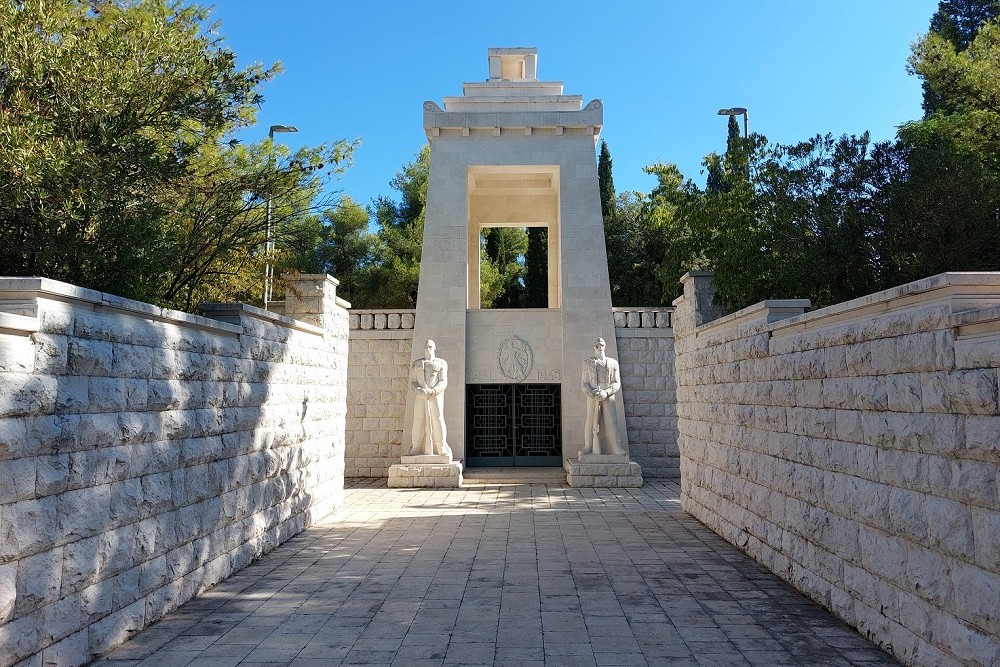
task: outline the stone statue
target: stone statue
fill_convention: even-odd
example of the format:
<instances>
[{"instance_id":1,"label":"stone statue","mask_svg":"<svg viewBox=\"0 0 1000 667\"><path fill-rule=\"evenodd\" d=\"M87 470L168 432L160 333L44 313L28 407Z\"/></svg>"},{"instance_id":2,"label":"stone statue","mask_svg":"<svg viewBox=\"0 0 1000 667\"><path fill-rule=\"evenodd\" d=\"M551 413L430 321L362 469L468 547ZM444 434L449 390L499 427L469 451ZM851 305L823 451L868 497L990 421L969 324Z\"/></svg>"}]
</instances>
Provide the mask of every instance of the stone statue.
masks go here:
<instances>
[{"instance_id":1,"label":"stone statue","mask_svg":"<svg viewBox=\"0 0 1000 667\"><path fill-rule=\"evenodd\" d=\"M595 356L584 360L582 368L582 391L587 397L587 414L584 437L584 448L578 453L581 457L586 454L605 455L619 455L623 454L618 442L618 416L615 396L621 389L619 366L616 360L605 356L606 343L603 338L598 338L594 345Z\"/></svg>"},{"instance_id":2,"label":"stone statue","mask_svg":"<svg viewBox=\"0 0 1000 667\"><path fill-rule=\"evenodd\" d=\"M447 456L451 460L452 452L447 443L447 432L444 416L444 392L447 387L447 362L435 356L436 345L433 340L427 340L424 349L424 357L411 363L410 386L414 394L414 405L411 435L412 445L406 456L435 455Z\"/></svg>"}]
</instances>

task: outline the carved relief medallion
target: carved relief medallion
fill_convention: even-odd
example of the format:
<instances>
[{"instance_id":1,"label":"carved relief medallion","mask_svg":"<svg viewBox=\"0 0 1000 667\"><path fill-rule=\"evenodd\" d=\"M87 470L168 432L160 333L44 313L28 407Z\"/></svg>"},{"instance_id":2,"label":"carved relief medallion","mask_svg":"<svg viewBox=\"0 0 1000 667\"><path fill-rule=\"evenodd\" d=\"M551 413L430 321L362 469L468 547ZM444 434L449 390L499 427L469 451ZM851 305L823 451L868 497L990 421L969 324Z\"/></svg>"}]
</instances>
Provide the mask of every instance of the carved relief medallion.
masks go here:
<instances>
[{"instance_id":1,"label":"carved relief medallion","mask_svg":"<svg viewBox=\"0 0 1000 667\"><path fill-rule=\"evenodd\" d=\"M499 346L497 359L500 372L506 379L514 383L523 381L531 371L533 364L533 353L528 343L515 335L504 340Z\"/></svg>"}]
</instances>

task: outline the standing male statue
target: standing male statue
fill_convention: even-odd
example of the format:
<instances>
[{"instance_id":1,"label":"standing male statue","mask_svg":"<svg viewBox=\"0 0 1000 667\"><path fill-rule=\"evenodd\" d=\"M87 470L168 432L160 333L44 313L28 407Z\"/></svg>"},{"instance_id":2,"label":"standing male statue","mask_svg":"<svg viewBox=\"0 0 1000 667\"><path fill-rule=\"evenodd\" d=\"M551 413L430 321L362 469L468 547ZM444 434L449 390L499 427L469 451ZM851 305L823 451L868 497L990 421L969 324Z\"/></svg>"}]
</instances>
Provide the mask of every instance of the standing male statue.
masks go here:
<instances>
[{"instance_id":1,"label":"standing male statue","mask_svg":"<svg viewBox=\"0 0 1000 667\"><path fill-rule=\"evenodd\" d=\"M618 443L618 418L615 394L620 391L621 385L618 361L605 356L606 343L603 338L598 338L594 345L595 356L584 360L582 370L582 391L587 397L587 414L584 438L584 447L579 454L593 454L614 455L623 454Z\"/></svg>"},{"instance_id":2,"label":"standing male statue","mask_svg":"<svg viewBox=\"0 0 1000 667\"><path fill-rule=\"evenodd\" d=\"M411 436L412 444L407 456L426 455L445 455L451 460L452 452L446 441L447 433L444 417L444 392L447 387L447 362L435 356L436 345L433 340L427 340L424 349L424 357L411 363L410 386L415 395Z\"/></svg>"}]
</instances>

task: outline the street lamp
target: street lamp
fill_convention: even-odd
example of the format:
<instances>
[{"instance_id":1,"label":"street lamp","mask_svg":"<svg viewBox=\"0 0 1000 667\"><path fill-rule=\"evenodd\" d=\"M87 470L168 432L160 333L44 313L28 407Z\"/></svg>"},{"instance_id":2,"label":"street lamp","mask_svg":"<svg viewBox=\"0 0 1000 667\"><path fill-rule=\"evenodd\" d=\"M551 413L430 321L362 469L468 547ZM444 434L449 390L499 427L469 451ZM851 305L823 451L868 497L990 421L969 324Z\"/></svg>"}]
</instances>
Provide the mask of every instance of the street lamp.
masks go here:
<instances>
[{"instance_id":1,"label":"street lamp","mask_svg":"<svg viewBox=\"0 0 1000 667\"><path fill-rule=\"evenodd\" d=\"M748 138L748 109L741 107L734 107L732 108L723 108L718 111L718 115L723 116L737 116L742 115L744 120L744 134L745 138Z\"/></svg>"},{"instance_id":2,"label":"street lamp","mask_svg":"<svg viewBox=\"0 0 1000 667\"><path fill-rule=\"evenodd\" d=\"M273 286L273 271L272 258L274 247L271 230L272 222L272 197L269 191L267 202L266 225L265 252L265 276L263 298L264 309L266 310L272 294ZM297 132L298 130L295 126L277 125L271 125L269 128L269 139L273 144L273 138L275 133L288 133Z\"/></svg>"}]
</instances>

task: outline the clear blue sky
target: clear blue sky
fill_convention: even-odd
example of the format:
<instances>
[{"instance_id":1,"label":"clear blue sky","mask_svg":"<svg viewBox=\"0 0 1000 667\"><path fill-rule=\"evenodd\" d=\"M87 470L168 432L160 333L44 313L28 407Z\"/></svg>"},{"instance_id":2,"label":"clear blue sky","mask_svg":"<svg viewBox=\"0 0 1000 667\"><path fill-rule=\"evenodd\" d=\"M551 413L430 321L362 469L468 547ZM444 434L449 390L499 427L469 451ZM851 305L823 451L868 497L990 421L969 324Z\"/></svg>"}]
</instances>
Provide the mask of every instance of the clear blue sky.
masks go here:
<instances>
[{"instance_id":1,"label":"clear blue sky","mask_svg":"<svg viewBox=\"0 0 1000 667\"><path fill-rule=\"evenodd\" d=\"M701 160L707 153L725 149L726 119L715 114L720 107L748 107L751 130L783 144L800 141L819 133L854 134L869 130L877 141L894 137L897 125L920 116L920 81L905 71L911 42L926 30L938 0L781 0L692 2L688 0L535 2L352 1L308 0L217 0L213 15L240 64L281 62L286 71L266 86L257 125L238 136L252 142L266 135L269 124L296 125L301 132L277 136L292 146L361 137L354 167L335 187L365 205L378 194L396 194L387 183L426 141L422 126L421 102L461 94L461 83L487 79L487 47L534 46L539 50L538 77L545 81L564 81L566 93L604 100L604 138L612 152L616 190L650 190L656 183L641 167L657 162L675 162L685 175L702 184Z\"/></svg>"}]
</instances>

